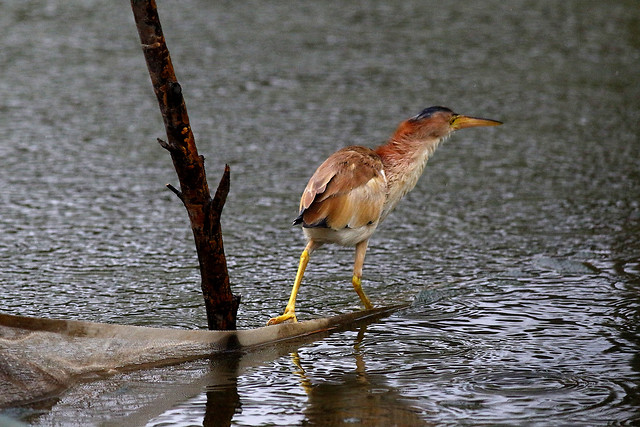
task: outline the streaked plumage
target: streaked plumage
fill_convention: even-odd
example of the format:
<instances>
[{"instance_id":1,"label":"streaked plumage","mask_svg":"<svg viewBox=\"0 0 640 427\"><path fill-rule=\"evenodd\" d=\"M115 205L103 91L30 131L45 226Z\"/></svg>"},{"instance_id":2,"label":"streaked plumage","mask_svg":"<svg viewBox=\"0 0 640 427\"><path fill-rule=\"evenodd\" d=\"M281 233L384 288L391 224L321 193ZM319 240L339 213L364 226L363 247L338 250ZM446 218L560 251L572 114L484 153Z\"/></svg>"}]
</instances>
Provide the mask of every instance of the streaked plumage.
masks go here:
<instances>
[{"instance_id":1,"label":"streaked plumage","mask_svg":"<svg viewBox=\"0 0 640 427\"><path fill-rule=\"evenodd\" d=\"M425 167L428 160L441 142L457 129L476 126L496 126L501 122L459 115L444 107L430 107L413 117L401 123L387 143L375 149L357 146L348 146L334 153L321 164L310 179L302 195L299 207L299 214L293 225L301 224L308 243L302 254L292 293L283 315L270 320L267 324L276 324L288 320L297 321L294 310L296 297L309 257L314 250L327 242L356 248L352 283L366 309L373 308L361 287L362 268L369 239L380 223L409 191L414 188Z\"/></svg>"},{"instance_id":2,"label":"streaked plumage","mask_svg":"<svg viewBox=\"0 0 640 427\"><path fill-rule=\"evenodd\" d=\"M371 149L357 146L351 146L342 149L331 155L316 171L309 181L302 195L299 208L299 215L294 224L302 224L305 235L319 243L336 243L345 246L354 246L371 235L377 226L386 198L387 181L380 156Z\"/></svg>"}]
</instances>

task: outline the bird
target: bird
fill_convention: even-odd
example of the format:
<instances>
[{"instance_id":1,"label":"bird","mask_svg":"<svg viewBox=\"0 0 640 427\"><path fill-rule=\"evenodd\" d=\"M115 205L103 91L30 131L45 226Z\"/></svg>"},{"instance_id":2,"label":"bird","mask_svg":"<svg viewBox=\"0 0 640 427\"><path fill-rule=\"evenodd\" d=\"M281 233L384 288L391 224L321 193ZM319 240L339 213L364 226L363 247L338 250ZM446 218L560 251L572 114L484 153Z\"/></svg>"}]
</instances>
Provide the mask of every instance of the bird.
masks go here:
<instances>
[{"instance_id":1,"label":"bird","mask_svg":"<svg viewBox=\"0 0 640 427\"><path fill-rule=\"evenodd\" d=\"M373 309L372 304L362 288L362 275L365 256L370 238L380 224L397 205L402 198L415 187L424 170L428 160L439 145L455 131L464 128L502 125L500 121L457 114L447 107L433 106L424 109L416 115L401 122L386 143L374 149L354 145L343 148L330 155L317 169L308 182L301 196L298 215L292 224L301 226L307 242L301 255L292 290L283 315L271 318L266 325L273 325L285 322L297 322L295 303L304 273L312 253L324 244L335 244L356 249L352 280L352 284L366 310Z\"/></svg>"}]
</instances>

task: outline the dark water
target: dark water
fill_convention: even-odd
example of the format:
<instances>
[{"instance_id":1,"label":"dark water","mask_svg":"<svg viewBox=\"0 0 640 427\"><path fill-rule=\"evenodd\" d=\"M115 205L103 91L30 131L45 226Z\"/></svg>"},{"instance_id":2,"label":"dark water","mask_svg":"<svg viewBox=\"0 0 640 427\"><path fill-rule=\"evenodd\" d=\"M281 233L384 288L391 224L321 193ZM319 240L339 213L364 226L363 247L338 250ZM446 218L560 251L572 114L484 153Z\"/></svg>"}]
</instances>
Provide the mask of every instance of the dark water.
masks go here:
<instances>
[{"instance_id":1,"label":"dark water","mask_svg":"<svg viewBox=\"0 0 640 427\"><path fill-rule=\"evenodd\" d=\"M54 406L9 413L35 424L199 425L231 418L233 425L547 424L620 425L640 423L640 7L630 1L528 1L461 4L425 1L339 3L241 2L159 2L161 17L201 153L206 156L210 183L216 182L226 161L232 167L232 187L222 223L234 290L244 296L238 319L242 327L257 327L284 308L303 242L299 230L289 228L300 194L312 170L330 153L347 144L379 145L399 122L430 105L446 105L458 112L504 120L503 127L460 131L444 144L429 163L424 178L373 238L365 267L364 287L375 304L414 301L411 307L367 328L344 332L255 359L205 361L112 377L68 391ZM163 184L177 181L168 156L154 141L164 134L127 2L75 1L3 3L0 39L0 159L0 294L4 313L199 329L206 325L193 246L184 209ZM299 298L298 315L301 319L359 309L349 281L353 252L325 247L312 258Z\"/></svg>"}]
</instances>

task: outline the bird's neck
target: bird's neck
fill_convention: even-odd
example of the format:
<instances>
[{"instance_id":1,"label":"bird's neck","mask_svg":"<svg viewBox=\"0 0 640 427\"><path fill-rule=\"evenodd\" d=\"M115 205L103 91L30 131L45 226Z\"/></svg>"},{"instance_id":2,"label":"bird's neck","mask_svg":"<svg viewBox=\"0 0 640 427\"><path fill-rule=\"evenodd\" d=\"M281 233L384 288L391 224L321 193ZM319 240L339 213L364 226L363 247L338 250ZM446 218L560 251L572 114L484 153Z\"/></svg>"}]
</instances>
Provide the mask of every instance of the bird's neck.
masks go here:
<instances>
[{"instance_id":1,"label":"bird's neck","mask_svg":"<svg viewBox=\"0 0 640 427\"><path fill-rule=\"evenodd\" d=\"M383 216L387 215L406 194L413 189L423 172L429 158L444 138L421 138L396 132L387 143L379 147L375 151L381 157L388 183L387 196L387 201L384 208Z\"/></svg>"}]
</instances>

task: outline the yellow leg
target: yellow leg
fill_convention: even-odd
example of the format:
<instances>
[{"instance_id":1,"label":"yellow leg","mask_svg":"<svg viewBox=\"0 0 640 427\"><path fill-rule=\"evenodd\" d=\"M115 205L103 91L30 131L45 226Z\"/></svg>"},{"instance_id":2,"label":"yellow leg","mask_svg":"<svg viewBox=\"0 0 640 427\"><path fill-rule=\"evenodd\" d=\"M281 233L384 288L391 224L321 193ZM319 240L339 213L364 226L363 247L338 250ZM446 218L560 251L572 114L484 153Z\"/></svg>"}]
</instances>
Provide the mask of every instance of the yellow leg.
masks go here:
<instances>
[{"instance_id":1,"label":"yellow leg","mask_svg":"<svg viewBox=\"0 0 640 427\"><path fill-rule=\"evenodd\" d=\"M372 309L373 306L368 298L362 289L361 283L362 271L365 256L368 243L368 240L364 240L366 241L361 242L356 245L356 249L354 267L354 273L352 279L352 283L355 290L362 302L366 309Z\"/></svg>"},{"instance_id":2,"label":"yellow leg","mask_svg":"<svg viewBox=\"0 0 640 427\"><path fill-rule=\"evenodd\" d=\"M298 352L293 352L295 353L291 353L292 361L294 365L299 369L293 372L300 376L300 382L302 387L308 396L312 392L313 386L310 379L308 378L304 369L301 364L300 359Z\"/></svg>"},{"instance_id":3,"label":"yellow leg","mask_svg":"<svg viewBox=\"0 0 640 427\"><path fill-rule=\"evenodd\" d=\"M294 323L298 321L295 315L295 302L304 273L309 260L310 253L313 249L312 243L310 242L300 256L300 260L298 269L291 294L283 315L270 319L267 323L267 325L275 325L292 319Z\"/></svg>"},{"instance_id":4,"label":"yellow leg","mask_svg":"<svg viewBox=\"0 0 640 427\"><path fill-rule=\"evenodd\" d=\"M361 278L355 275L354 275L352 279L352 283L355 290L362 302L366 309L368 310L373 308L373 306L368 298L365 294L362 288L361 283Z\"/></svg>"}]
</instances>

